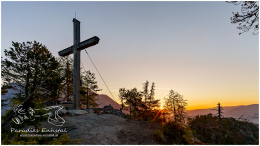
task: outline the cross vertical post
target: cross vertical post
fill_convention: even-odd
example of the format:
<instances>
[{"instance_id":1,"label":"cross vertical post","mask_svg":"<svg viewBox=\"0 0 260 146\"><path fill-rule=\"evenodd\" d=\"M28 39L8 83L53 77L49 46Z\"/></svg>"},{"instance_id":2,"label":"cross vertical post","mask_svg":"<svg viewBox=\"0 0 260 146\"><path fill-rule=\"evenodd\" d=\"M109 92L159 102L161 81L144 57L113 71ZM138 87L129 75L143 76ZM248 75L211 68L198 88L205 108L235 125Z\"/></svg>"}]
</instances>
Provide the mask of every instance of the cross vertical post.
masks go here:
<instances>
[{"instance_id":1,"label":"cross vertical post","mask_svg":"<svg viewBox=\"0 0 260 146\"><path fill-rule=\"evenodd\" d=\"M73 22L73 37L74 35L73 44L74 42L73 46L71 46L58 52L59 55L64 57L70 55L72 52L74 55L74 59L73 64L74 68L73 73L73 108L76 110L80 110L80 51L84 49L88 48L97 44L98 44L100 39L96 36L93 37L84 41L80 42L80 21L74 18L72 22Z\"/></svg>"},{"instance_id":2,"label":"cross vertical post","mask_svg":"<svg viewBox=\"0 0 260 146\"><path fill-rule=\"evenodd\" d=\"M74 61L73 66L74 64L73 79L73 108L77 110L80 110L80 50L77 49L79 45L80 41L80 23L77 19L73 19L74 38L74 52L73 50L74 56Z\"/></svg>"}]
</instances>

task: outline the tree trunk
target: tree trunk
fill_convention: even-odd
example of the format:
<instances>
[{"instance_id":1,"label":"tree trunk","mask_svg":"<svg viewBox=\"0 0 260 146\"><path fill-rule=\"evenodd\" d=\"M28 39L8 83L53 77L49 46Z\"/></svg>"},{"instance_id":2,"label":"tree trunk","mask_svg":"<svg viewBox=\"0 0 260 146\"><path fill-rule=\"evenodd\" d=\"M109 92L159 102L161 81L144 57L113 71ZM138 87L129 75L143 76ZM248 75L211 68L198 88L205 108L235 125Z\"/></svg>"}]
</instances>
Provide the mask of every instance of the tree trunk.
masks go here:
<instances>
[{"instance_id":1,"label":"tree trunk","mask_svg":"<svg viewBox=\"0 0 260 146\"><path fill-rule=\"evenodd\" d=\"M89 89L87 85L87 109L89 109Z\"/></svg>"},{"instance_id":2,"label":"tree trunk","mask_svg":"<svg viewBox=\"0 0 260 146\"><path fill-rule=\"evenodd\" d=\"M67 60L67 66L66 73L66 77L67 91L67 101L69 101L70 92L68 91L70 90L69 87L70 87L69 84L70 79L69 70L69 62L68 61L70 60Z\"/></svg>"},{"instance_id":3,"label":"tree trunk","mask_svg":"<svg viewBox=\"0 0 260 146\"><path fill-rule=\"evenodd\" d=\"M35 71L33 82L33 84L31 92L32 94L34 91L37 87L37 83L38 71L38 60L36 57L36 63L34 67ZM35 98L34 95L33 98Z\"/></svg>"},{"instance_id":4,"label":"tree trunk","mask_svg":"<svg viewBox=\"0 0 260 146\"><path fill-rule=\"evenodd\" d=\"M130 107L130 118L131 116L131 105Z\"/></svg>"},{"instance_id":5,"label":"tree trunk","mask_svg":"<svg viewBox=\"0 0 260 146\"><path fill-rule=\"evenodd\" d=\"M218 143L220 146L221 142L221 107L219 102L218 104L218 116L219 122L219 126L218 130L219 128L218 135Z\"/></svg>"},{"instance_id":6,"label":"tree trunk","mask_svg":"<svg viewBox=\"0 0 260 146\"><path fill-rule=\"evenodd\" d=\"M29 57L26 58L28 59L27 62L28 60L27 65L27 69L26 67L27 73L26 78L25 93L25 99L23 100L26 100L24 103L24 108L27 109L29 108L30 104L30 100L27 100L26 99L29 97L29 82L30 74L29 61Z\"/></svg>"}]
</instances>

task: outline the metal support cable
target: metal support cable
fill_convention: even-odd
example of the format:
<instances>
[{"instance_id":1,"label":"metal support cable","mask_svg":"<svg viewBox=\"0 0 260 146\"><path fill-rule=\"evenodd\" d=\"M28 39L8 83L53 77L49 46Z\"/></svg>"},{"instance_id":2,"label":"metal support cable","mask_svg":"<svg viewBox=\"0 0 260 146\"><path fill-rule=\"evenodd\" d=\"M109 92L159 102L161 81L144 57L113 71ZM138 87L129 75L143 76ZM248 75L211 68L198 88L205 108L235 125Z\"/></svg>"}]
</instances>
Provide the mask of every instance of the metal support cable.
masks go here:
<instances>
[{"instance_id":1,"label":"metal support cable","mask_svg":"<svg viewBox=\"0 0 260 146\"><path fill-rule=\"evenodd\" d=\"M96 66L95 65L93 61L87 51L85 49L85 51L90 59L93 65L97 71L102 80L110 93L114 100L116 103L116 101L113 95L107 85L100 73ZM119 108L120 108L120 107L118 104Z\"/></svg>"}]
</instances>

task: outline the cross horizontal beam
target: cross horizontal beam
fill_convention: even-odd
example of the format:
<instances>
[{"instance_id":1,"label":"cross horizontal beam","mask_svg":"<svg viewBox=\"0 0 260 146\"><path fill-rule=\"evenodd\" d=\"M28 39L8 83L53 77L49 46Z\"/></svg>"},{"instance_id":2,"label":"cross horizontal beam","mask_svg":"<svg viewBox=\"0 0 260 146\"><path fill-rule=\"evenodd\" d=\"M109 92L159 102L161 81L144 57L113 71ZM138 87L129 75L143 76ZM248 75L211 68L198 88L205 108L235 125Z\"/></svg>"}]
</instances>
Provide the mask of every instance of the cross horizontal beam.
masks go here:
<instances>
[{"instance_id":1,"label":"cross horizontal beam","mask_svg":"<svg viewBox=\"0 0 260 146\"><path fill-rule=\"evenodd\" d=\"M77 48L77 50L81 50L95 45L99 43L99 38L95 36L91 38L84 41L80 43L79 44ZM59 55L61 56L65 56L69 55L73 52L74 48L74 46L70 46L72 47L69 47L63 50L58 52Z\"/></svg>"}]
</instances>

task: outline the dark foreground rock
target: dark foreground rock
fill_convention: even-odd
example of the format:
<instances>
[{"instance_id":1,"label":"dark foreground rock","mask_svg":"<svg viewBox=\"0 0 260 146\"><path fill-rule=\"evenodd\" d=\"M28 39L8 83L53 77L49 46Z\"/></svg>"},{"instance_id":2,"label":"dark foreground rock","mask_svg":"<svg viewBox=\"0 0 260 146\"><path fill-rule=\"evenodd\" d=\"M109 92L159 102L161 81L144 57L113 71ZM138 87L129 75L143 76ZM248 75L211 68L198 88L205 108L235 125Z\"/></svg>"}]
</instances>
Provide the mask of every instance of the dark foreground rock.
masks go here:
<instances>
[{"instance_id":1,"label":"dark foreground rock","mask_svg":"<svg viewBox=\"0 0 260 146\"><path fill-rule=\"evenodd\" d=\"M42 126L46 128L58 129L59 128L66 128L68 132L67 133L69 137L73 140L77 138L79 140L79 144L100 145L106 144L106 145L110 144L117 145L125 145L123 144L132 145L138 144L147 145L156 145L161 144L153 137L153 133L155 129L160 129L160 126L156 125L157 124L152 124L148 130L148 128L151 122L132 120L121 118L115 115L105 114L100 115L94 114L84 114L86 115L68 116L63 117L65 122L63 126L59 127L52 125L47 122L42 122ZM84 142L82 143L81 139L84 139Z\"/></svg>"}]
</instances>

